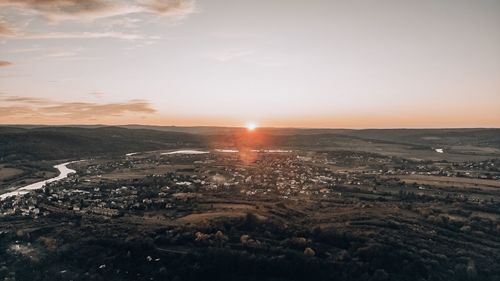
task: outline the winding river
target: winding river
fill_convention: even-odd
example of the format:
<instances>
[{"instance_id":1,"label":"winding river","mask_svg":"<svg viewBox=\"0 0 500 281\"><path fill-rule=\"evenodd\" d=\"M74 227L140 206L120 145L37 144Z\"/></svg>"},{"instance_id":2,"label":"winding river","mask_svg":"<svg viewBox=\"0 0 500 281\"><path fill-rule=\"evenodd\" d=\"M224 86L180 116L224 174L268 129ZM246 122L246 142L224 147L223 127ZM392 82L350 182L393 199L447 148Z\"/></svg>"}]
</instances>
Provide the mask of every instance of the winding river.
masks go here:
<instances>
[{"instance_id":1,"label":"winding river","mask_svg":"<svg viewBox=\"0 0 500 281\"><path fill-rule=\"evenodd\" d=\"M0 201L6 198L13 196L23 195L33 190L42 188L45 184L60 180L66 178L70 174L75 173L76 171L67 167L67 165L80 161L72 161L64 163L53 166L58 169L60 174L56 177L41 181L33 183L29 185L22 187L16 189L16 190L6 193L0 195Z\"/></svg>"}]
</instances>

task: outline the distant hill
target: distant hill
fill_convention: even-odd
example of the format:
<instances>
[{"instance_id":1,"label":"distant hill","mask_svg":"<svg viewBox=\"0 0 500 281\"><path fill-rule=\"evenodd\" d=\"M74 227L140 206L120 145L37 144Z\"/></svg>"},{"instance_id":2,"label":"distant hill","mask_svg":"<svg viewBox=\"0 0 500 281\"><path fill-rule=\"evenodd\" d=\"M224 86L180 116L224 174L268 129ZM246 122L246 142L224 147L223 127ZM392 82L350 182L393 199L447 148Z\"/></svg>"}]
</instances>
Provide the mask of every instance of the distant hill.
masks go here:
<instances>
[{"instance_id":1,"label":"distant hill","mask_svg":"<svg viewBox=\"0 0 500 281\"><path fill-rule=\"evenodd\" d=\"M352 138L387 142L391 142L418 145L471 145L500 147L500 129L496 128L484 128L432 129L339 129L317 128L264 128L257 129L261 132L267 135L321 135L325 136L329 135L336 138ZM145 129L207 135L225 135L229 134L234 135L246 130L244 128L203 126L195 127L159 126L130 125L125 125L120 127L135 129Z\"/></svg>"},{"instance_id":2,"label":"distant hill","mask_svg":"<svg viewBox=\"0 0 500 281\"><path fill-rule=\"evenodd\" d=\"M389 141L402 141L411 143L422 140L428 142L435 141L441 139L458 143L462 141L473 141L477 143L493 143L500 142L500 128L457 128L419 129L349 129L327 128L284 128L262 127L257 130L270 135L308 135L329 134L340 135L359 138ZM118 125L112 127L138 130L150 130L168 132L174 132L204 135L220 135L241 133L247 129L240 127L200 126L170 126L148 125L131 124L129 125ZM108 128L111 126L95 124L97 125L63 125L59 126L35 125L8 125L0 126L0 130L13 129L11 130L22 129L61 128L83 128L87 129Z\"/></svg>"},{"instance_id":3,"label":"distant hill","mask_svg":"<svg viewBox=\"0 0 500 281\"><path fill-rule=\"evenodd\" d=\"M347 130L342 133L345 135L359 137L359 138L402 143L409 144L414 144L436 146L474 146L493 147L500 148L500 129L480 128L467 128L465 129L377 129L355 130Z\"/></svg>"},{"instance_id":4,"label":"distant hill","mask_svg":"<svg viewBox=\"0 0 500 281\"><path fill-rule=\"evenodd\" d=\"M75 158L90 156L123 154L129 152L192 147L223 148L235 147L240 148L305 148L319 150L357 150L401 155L402 150L413 152L405 157L429 158L429 155L423 157L418 151L434 153L434 148L444 148L449 153L467 155L500 156L500 129L372 129L360 130L338 129L259 128L254 134L249 134L245 128L211 127L188 127L131 125L114 127L97 125L87 126L50 126L29 125L25 126L0 126L0 160L6 161L23 159L30 160L45 160Z\"/></svg>"},{"instance_id":5,"label":"distant hill","mask_svg":"<svg viewBox=\"0 0 500 281\"><path fill-rule=\"evenodd\" d=\"M152 130L135 129L129 129L114 127L80 128L76 127L38 127L29 129L10 127L0 127L0 158L5 161L10 160L24 159L28 160L77 158L105 154L121 154L129 152L183 147L190 146L203 146L204 142L202 137L190 134L175 132L164 132Z\"/></svg>"}]
</instances>

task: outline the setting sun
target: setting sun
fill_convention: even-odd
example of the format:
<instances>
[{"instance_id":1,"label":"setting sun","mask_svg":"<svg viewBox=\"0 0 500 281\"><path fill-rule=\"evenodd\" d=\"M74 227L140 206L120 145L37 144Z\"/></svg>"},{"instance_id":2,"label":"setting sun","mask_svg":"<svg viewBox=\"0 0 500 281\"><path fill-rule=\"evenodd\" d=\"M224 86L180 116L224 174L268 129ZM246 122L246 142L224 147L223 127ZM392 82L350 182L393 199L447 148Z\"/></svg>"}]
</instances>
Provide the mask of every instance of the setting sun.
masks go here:
<instances>
[{"instance_id":1,"label":"setting sun","mask_svg":"<svg viewBox=\"0 0 500 281\"><path fill-rule=\"evenodd\" d=\"M254 131L257 127L257 125L255 124L256 123L250 122L246 124L246 127L248 131Z\"/></svg>"}]
</instances>

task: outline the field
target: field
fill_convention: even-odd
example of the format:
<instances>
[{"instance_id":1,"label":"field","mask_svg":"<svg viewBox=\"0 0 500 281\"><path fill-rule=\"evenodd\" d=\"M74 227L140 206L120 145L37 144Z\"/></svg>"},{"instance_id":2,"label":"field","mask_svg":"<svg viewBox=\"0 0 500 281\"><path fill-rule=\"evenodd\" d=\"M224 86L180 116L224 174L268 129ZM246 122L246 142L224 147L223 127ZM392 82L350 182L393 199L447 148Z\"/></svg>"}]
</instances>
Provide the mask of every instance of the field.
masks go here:
<instances>
[{"instance_id":1,"label":"field","mask_svg":"<svg viewBox=\"0 0 500 281\"><path fill-rule=\"evenodd\" d=\"M4 182L10 179L23 173L23 170L20 169L3 166L0 166L0 181Z\"/></svg>"},{"instance_id":2,"label":"field","mask_svg":"<svg viewBox=\"0 0 500 281\"><path fill-rule=\"evenodd\" d=\"M466 188L474 188L487 191L494 191L500 189L500 181L496 180L479 179L469 178L451 177L437 176L415 175L410 175L408 176L402 176L398 178L403 181L409 183L414 183L439 187Z\"/></svg>"}]
</instances>

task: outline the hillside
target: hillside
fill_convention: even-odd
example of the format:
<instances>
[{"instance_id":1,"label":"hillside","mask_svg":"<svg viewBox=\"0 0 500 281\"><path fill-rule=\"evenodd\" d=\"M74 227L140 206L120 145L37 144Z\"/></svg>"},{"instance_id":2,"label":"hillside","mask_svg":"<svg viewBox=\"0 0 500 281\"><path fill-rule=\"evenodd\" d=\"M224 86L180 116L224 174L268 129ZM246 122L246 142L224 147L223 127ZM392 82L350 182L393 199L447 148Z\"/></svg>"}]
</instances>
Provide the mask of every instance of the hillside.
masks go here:
<instances>
[{"instance_id":1,"label":"hillside","mask_svg":"<svg viewBox=\"0 0 500 281\"><path fill-rule=\"evenodd\" d=\"M0 158L4 161L21 159L32 160L45 160L71 158L79 158L83 156L92 156L106 154L122 154L127 152L174 148L188 146L198 146L204 144L201 137L185 133L171 132L137 129L137 130L114 127L85 128L67 127L43 127L30 129L7 127L0 127Z\"/></svg>"},{"instance_id":2,"label":"hillside","mask_svg":"<svg viewBox=\"0 0 500 281\"><path fill-rule=\"evenodd\" d=\"M452 146L488 146L500 148L500 129L488 129L479 128L475 129L378 129L356 130L347 130L342 133L346 135L354 136L366 139L370 139L403 143L410 144Z\"/></svg>"}]
</instances>

